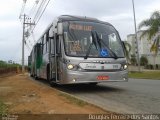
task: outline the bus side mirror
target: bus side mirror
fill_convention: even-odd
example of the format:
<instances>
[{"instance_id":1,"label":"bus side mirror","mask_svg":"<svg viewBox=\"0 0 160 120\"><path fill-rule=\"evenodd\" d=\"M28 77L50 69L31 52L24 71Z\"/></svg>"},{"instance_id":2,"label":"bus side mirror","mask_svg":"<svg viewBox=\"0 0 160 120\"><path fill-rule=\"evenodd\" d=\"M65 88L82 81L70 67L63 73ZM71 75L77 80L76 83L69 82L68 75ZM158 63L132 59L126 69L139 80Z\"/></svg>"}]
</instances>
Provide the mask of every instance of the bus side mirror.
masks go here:
<instances>
[{"instance_id":1,"label":"bus side mirror","mask_svg":"<svg viewBox=\"0 0 160 120\"><path fill-rule=\"evenodd\" d=\"M63 33L63 24L62 23L58 23L57 27L57 31L58 35L62 35Z\"/></svg>"}]
</instances>

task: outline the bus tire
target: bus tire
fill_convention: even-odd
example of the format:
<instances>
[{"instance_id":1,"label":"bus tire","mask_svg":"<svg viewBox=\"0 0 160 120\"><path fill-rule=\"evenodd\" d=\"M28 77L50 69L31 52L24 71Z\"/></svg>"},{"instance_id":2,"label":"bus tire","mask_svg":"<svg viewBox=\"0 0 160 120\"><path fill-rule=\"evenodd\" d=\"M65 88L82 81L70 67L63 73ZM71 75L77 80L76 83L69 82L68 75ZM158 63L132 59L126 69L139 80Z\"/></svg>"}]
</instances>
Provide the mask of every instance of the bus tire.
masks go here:
<instances>
[{"instance_id":1,"label":"bus tire","mask_svg":"<svg viewBox=\"0 0 160 120\"><path fill-rule=\"evenodd\" d=\"M30 72L30 77L34 77L33 76Z\"/></svg>"},{"instance_id":2,"label":"bus tire","mask_svg":"<svg viewBox=\"0 0 160 120\"><path fill-rule=\"evenodd\" d=\"M51 87L55 87L57 85L52 81L50 81L50 85Z\"/></svg>"},{"instance_id":3,"label":"bus tire","mask_svg":"<svg viewBox=\"0 0 160 120\"><path fill-rule=\"evenodd\" d=\"M34 79L35 77L35 80L38 80L39 79L37 75L35 75Z\"/></svg>"}]
</instances>

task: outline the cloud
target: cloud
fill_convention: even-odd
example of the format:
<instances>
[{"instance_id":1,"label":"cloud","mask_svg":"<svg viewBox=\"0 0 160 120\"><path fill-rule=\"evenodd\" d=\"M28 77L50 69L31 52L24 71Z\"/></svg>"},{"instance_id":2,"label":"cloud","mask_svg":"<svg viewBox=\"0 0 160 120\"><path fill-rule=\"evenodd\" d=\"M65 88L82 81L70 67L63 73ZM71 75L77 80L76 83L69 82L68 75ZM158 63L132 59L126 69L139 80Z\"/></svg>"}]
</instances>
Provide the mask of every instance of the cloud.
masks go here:
<instances>
[{"instance_id":1,"label":"cloud","mask_svg":"<svg viewBox=\"0 0 160 120\"><path fill-rule=\"evenodd\" d=\"M101 17L100 19L107 21L124 21L125 20L126 21L131 20L133 16L131 14L123 13L122 14L118 14L114 15Z\"/></svg>"},{"instance_id":2,"label":"cloud","mask_svg":"<svg viewBox=\"0 0 160 120\"><path fill-rule=\"evenodd\" d=\"M75 0L65 0L65 5L63 0L58 0L53 3L57 6L56 7L55 9L59 9L61 11L57 11L59 12L68 13L76 14L78 13L79 15L88 16L93 16L100 17L106 15L113 15L117 13L118 12L125 12L125 9L127 9L131 6L131 2L127 0L123 0L123 3L122 1L112 0L113 1L109 0L83 0L79 1ZM123 9L122 6L125 6ZM53 12L55 12L54 10Z\"/></svg>"},{"instance_id":3,"label":"cloud","mask_svg":"<svg viewBox=\"0 0 160 120\"><path fill-rule=\"evenodd\" d=\"M21 4L20 0L3 0L2 2L1 0L0 9L0 17L1 19L7 16L8 18L9 16L14 14L14 15L18 12L20 12L21 5L19 4Z\"/></svg>"},{"instance_id":4,"label":"cloud","mask_svg":"<svg viewBox=\"0 0 160 120\"><path fill-rule=\"evenodd\" d=\"M7 29L10 28L12 29L14 26L16 28L20 26L20 21L16 21L8 20L10 21L5 20L7 21L1 21L0 19L0 23L1 29L4 28L2 29L7 28Z\"/></svg>"},{"instance_id":5,"label":"cloud","mask_svg":"<svg viewBox=\"0 0 160 120\"><path fill-rule=\"evenodd\" d=\"M134 23L132 5L132 0L122 0L124 1L110 0L83 0L79 1L75 0L53 0L55 1L51 1L45 12L45 13L36 27L35 32L35 34L36 38L40 38L39 37L44 30L52 21L55 16L58 16L64 14L78 15L83 16L94 17L104 21L109 22L115 26L118 30L122 38L122 39L126 39L126 36L131 33L134 33ZM149 16L148 12L146 12L147 8L149 8L151 6L155 7L155 4L159 4L160 2L157 0L152 1L150 0L145 0L137 1L139 0L134 0L135 4L136 14L137 25L144 19Z\"/></svg>"},{"instance_id":6,"label":"cloud","mask_svg":"<svg viewBox=\"0 0 160 120\"><path fill-rule=\"evenodd\" d=\"M45 12L36 27L34 31L35 35L35 38L38 39L44 31L48 25L52 22L55 17L63 14L67 14L85 16L97 18L104 21L108 22L114 25L115 27L119 32L122 39L126 39L126 36L129 34L134 33L134 24L133 17L132 4L132 0L51 0ZM22 7L23 0L2 0L0 6L0 35L1 33L0 40L0 59L2 58L6 60L8 59L19 60L20 62L21 56L21 44L20 46L22 39L22 27L21 23L18 18ZM148 18L153 11L158 9L159 11L160 9L160 1L158 0L134 0L135 4L136 15L137 25L144 19ZM32 7L35 2L35 0L27 0L27 3L25 9L25 13L31 17L35 16L34 15L33 13L29 14L30 11ZM28 38L33 45L34 41L32 37ZM26 54L26 60L29 53L27 49L26 50L25 48Z\"/></svg>"}]
</instances>

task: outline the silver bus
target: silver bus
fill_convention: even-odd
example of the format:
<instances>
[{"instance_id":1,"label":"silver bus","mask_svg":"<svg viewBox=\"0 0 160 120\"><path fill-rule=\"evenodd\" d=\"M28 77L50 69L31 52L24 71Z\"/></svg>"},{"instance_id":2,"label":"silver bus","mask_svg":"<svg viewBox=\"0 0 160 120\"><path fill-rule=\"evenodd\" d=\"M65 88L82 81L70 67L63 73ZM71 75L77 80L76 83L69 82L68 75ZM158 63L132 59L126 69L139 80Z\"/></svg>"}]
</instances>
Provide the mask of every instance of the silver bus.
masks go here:
<instances>
[{"instance_id":1,"label":"silver bus","mask_svg":"<svg viewBox=\"0 0 160 120\"><path fill-rule=\"evenodd\" d=\"M128 81L128 76L127 61L125 55L125 47L123 43L120 38L118 31L109 23L101 21L97 19L92 18L66 15L62 15L55 20L46 30L34 46L30 55L29 58L30 75L36 78L43 78L49 81L51 85L58 84L73 84L86 83L93 84L108 82L113 82Z\"/></svg>"}]
</instances>

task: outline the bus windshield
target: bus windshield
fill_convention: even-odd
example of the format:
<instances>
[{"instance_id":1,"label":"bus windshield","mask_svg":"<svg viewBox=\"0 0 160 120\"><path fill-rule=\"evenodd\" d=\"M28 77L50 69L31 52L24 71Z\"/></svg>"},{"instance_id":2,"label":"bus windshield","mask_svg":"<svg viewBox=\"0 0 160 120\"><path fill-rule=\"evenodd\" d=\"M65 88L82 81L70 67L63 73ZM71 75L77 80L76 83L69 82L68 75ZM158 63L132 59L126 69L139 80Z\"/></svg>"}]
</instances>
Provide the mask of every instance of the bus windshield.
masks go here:
<instances>
[{"instance_id":1,"label":"bus windshield","mask_svg":"<svg viewBox=\"0 0 160 120\"><path fill-rule=\"evenodd\" d=\"M122 46L121 41L115 28L110 25L99 23L91 22L73 21L68 22L68 21L63 23L64 37L64 41L65 51L66 55L70 56L79 57L86 57L105 58L112 58L116 56L116 58L123 58L124 56L124 52Z\"/></svg>"}]
</instances>

